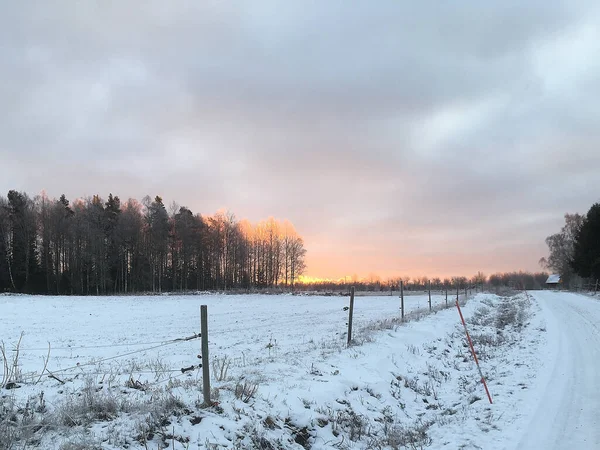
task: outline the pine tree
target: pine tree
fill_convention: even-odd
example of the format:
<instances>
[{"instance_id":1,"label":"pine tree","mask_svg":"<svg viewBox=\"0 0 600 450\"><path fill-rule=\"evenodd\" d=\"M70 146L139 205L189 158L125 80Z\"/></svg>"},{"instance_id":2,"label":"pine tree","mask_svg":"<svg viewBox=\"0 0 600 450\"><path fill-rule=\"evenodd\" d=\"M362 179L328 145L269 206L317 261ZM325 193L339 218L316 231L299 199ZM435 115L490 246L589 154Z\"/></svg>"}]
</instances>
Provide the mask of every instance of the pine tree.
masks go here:
<instances>
[{"instance_id":1,"label":"pine tree","mask_svg":"<svg viewBox=\"0 0 600 450\"><path fill-rule=\"evenodd\" d=\"M116 292L118 288L118 283L120 279L122 283L122 242L121 236L118 233L118 228L121 210L120 200L118 196L113 197L112 193L110 193L104 209L104 228L107 245L107 265L110 284L109 291Z\"/></svg>"},{"instance_id":2,"label":"pine tree","mask_svg":"<svg viewBox=\"0 0 600 450\"><path fill-rule=\"evenodd\" d=\"M148 203L148 199L145 199L146 207L146 229L147 249L152 272L152 292L162 292L167 260L169 229L169 218L161 196L156 196L152 203Z\"/></svg>"},{"instance_id":3,"label":"pine tree","mask_svg":"<svg viewBox=\"0 0 600 450\"><path fill-rule=\"evenodd\" d=\"M16 290L14 284L12 277L11 262L9 250L10 234L10 230L9 209L8 202L5 198L0 196L0 292Z\"/></svg>"},{"instance_id":4,"label":"pine tree","mask_svg":"<svg viewBox=\"0 0 600 450\"><path fill-rule=\"evenodd\" d=\"M35 210L33 201L26 194L11 190L8 194L8 207L10 243L9 247L10 263L15 289L19 292L44 292L44 281L39 267L37 251L37 231Z\"/></svg>"},{"instance_id":5,"label":"pine tree","mask_svg":"<svg viewBox=\"0 0 600 450\"><path fill-rule=\"evenodd\" d=\"M572 267L578 275L584 278L600 279L600 203L596 203L590 208L576 237L574 245L574 252L572 262Z\"/></svg>"}]
</instances>

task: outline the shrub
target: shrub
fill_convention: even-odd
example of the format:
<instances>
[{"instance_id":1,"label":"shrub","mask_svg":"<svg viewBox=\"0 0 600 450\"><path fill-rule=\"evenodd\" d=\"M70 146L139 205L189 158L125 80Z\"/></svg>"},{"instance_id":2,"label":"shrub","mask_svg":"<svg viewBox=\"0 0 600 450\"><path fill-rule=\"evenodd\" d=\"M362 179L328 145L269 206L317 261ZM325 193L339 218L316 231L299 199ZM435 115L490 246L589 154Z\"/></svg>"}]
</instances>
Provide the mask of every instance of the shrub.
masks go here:
<instances>
[{"instance_id":1,"label":"shrub","mask_svg":"<svg viewBox=\"0 0 600 450\"><path fill-rule=\"evenodd\" d=\"M241 380L236 383L234 393L236 398L241 399L244 403L248 403L255 395L258 389L258 383L253 381L245 380Z\"/></svg>"}]
</instances>

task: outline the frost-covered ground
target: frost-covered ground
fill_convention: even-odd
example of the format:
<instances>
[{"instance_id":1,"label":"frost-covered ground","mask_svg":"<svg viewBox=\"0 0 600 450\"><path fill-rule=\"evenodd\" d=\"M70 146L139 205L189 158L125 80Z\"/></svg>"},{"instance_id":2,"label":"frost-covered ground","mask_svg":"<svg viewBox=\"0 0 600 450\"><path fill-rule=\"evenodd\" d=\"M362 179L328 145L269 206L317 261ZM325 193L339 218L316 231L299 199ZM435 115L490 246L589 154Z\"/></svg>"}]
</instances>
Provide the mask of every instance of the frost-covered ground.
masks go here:
<instances>
[{"instance_id":1,"label":"frost-covered ground","mask_svg":"<svg viewBox=\"0 0 600 450\"><path fill-rule=\"evenodd\" d=\"M19 389L3 390L0 417L0 449L8 448L9 439L20 449L28 438L28 448L60 449L95 448L255 449L414 448L516 448L526 393L544 363L536 354L547 345L544 316L535 302L523 293L511 298L482 293L470 299L463 309L495 404L489 404L468 349L456 308L443 309L422 317L414 311L427 308L427 296L406 296L406 309L419 319L400 325L398 296L356 297L354 317L354 345L346 349L347 297L228 295L145 297L60 297L0 296L0 339L5 343L8 360L16 356L12 350L23 332L18 361ZM202 408L201 368L182 373L180 369L199 364L200 340L172 341L200 332L200 304L208 304L213 408ZM443 307L445 297L433 296L434 306ZM44 376L48 343L52 347Z\"/></svg>"},{"instance_id":2,"label":"frost-covered ground","mask_svg":"<svg viewBox=\"0 0 600 450\"><path fill-rule=\"evenodd\" d=\"M290 364L296 356L304 358L308 348L321 347L324 354L335 351L346 332L348 313L343 310L349 303L349 297L333 297L274 295L202 295L194 296L84 297L0 296L0 339L7 343L15 344L24 331L20 360L24 372L39 371L43 366L41 362L51 343L51 360L48 367L54 373L69 367L146 348L174 339L187 337L200 332L200 304L208 305L209 321L210 354L216 357L228 357L237 363L248 366L268 364L273 360L276 370L295 370L295 366ZM157 359L170 368L187 367L198 363L197 356L200 351L200 344L198 340L158 348L102 365L124 368L124 362L134 365ZM355 331L376 320L399 317L400 301L396 296L356 297L353 323ZM405 297L406 313L428 308L428 296L414 296ZM432 306L445 305L445 296L432 296ZM451 306L453 297L448 299Z\"/></svg>"}]
</instances>

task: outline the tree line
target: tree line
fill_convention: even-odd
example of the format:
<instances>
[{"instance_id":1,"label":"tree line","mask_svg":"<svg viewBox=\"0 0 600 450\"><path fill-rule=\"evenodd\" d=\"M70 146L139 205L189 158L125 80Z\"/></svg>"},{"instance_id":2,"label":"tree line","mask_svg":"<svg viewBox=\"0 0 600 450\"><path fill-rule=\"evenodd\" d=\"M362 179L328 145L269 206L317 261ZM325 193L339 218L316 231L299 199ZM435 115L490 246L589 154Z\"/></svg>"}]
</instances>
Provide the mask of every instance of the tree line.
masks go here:
<instances>
[{"instance_id":1,"label":"tree line","mask_svg":"<svg viewBox=\"0 0 600 450\"><path fill-rule=\"evenodd\" d=\"M559 232L547 237L546 241L549 251L548 257L540 258L540 264L544 267L551 270L560 275L564 285L578 285L582 279L595 280L600 279L600 203L594 203L586 215L574 214L565 214L565 223Z\"/></svg>"},{"instance_id":2,"label":"tree line","mask_svg":"<svg viewBox=\"0 0 600 450\"><path fill-rule=\"evenodd\" d=\"M545 272L535 273L520 271L498 272L488 276L480 272L471 277L459 276L442 278L438 277L416 276L415 277L405 276L393 277L382 281L379 277L372 275L367 279L359 279L355 276L350 279L344 279L304 283L297 289L307 291L339 292L346 293L351 286L362 292L375 292L398 291L401 280L406 291L426 291L430 288L437 291L454 291L458 285L461 289L470 286L483 286L489 288L510 287L516 289L523 289L532 290L544 288L549 274Z\"/></svg>"},{"instance_id":3,"label":"tree line","mask_svg":"<svg viewBox=\"0 0 600 450\"><path fill-rule=\"evenodd\" d=\"M122 203L118 196L109 195L105 201L98 195L69 202L63 194L59 199L50 199L45 193L31 198L26 193L10 190L6 198L0 195L0 292L19 292L23 293L93 295L124 293L241 289L278 286L293 287L305 269L305 250L303 240L289 221L280 222L272 218L254 225L245 220L238 221L232 213L219 212L211 216L204 217L174 203L167 209L160 196L144 198L141 203L132 198Z\"/></svg>"}]
</instances>

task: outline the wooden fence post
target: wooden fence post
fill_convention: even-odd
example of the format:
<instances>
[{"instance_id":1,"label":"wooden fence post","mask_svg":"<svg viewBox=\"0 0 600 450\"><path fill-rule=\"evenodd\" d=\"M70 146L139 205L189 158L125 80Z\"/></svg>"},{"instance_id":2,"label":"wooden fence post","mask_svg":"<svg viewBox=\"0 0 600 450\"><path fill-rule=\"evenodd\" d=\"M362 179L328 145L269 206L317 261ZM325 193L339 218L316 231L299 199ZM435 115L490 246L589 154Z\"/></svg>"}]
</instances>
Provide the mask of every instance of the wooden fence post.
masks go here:
<instances>
[{"instance_id":1,"label":"wooden fence post","mask_svg":"<svg viewBox=\"0 0 600 450\"><path fill-rule=\"evenodd\" d=\"M448 307L448 288L446 284L445 289L445 297L446 307Z\"/></svg>"},{"instance_id":2,"label":"wooden fence post","mask_svg":"<svg viewBox=\"0 0 600 450\"><path fill-rule=\"evenodd\" d=\"M203 387L204 407L209 407L213 405L210 399L210 366L208 344L208 322L207 305L201 305L201 351L203 375Z\"/></svg>"},{"instance_id":3,"label":"wooden fence post","mask_svg":"<svg viewBox=\"0 0 600 450\"><path fill-rule=\"evenodd\" d=\"M351 345L352 335L352 327L353 315L354 303L355 287L353 286L351 287L350 296L350 302L349 311L348 326L347 341L347 345L349 346Z\"/></svg>"},{"instance_id":4,"label":"wooden fence post","mask_svg":"<svg viewBox=\"0 0 600 450\"><path fill-rule=\"evenodd\" d=\"M405 312L404 307L404 303L403 284L403 280L401 280L400 283L400 289L401 307L401 318L403 322L404 320L404 314Z\"/></svg>"},{"instance_id":5,"label":"wooden fence post","mask_svg":"<svg viewBox=\"0 0 600 450\"><path fill-rule=\"evenodd\" d=\"M432 309L431 294L431 282L429 279L428 284L428 295L429 301L428 299L429 307L430 313Z\"/></svg>"},{"instance_id":6,"label":"wooden fence post","mask_svg":"<svg viewBox=\"0 0 600 450\"><path fill-rule=\"evenodd\" d=\"M460 287L458 280L457 283L456 298L457 301L459 301L459 285Z\"/></svg>"}]
</instances>

